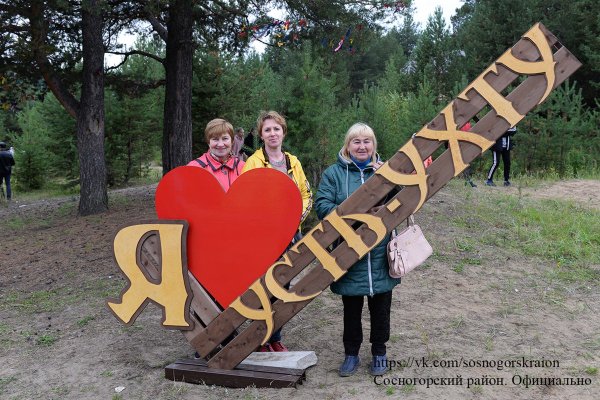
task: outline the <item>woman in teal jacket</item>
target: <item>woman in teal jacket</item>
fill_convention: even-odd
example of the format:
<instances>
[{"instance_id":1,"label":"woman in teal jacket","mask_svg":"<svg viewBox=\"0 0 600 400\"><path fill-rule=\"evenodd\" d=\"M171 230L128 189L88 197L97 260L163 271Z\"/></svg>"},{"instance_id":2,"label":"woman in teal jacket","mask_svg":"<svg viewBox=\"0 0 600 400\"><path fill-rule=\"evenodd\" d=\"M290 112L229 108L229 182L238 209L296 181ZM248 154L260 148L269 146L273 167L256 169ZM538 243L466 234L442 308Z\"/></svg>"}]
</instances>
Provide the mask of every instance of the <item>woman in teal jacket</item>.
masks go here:
<instances>
[{"instance_id":1,"label":"woman in teal jacket","mask_svg":"<svg viewBox=\"0 0 600 400\"><path fill-rule=\"evenodd\" d=\"M374 375L383 375L387 369L386 344L390 335L390 314L392 295L392 290L401 280L389 277L386 248L389 238L382 242L349 269L347 273L337 281L331 284L331 288L334 293L341 295L344 307L344 328L343 337L345 358L339 370L340 376L349 376L354 374L360 364L359 350L363 339L361 319L364 297L366 295L371 319L371 331L370 336L372 359L369 372ZM316 198L315 206L319 219L323 219L366 181L382 163L379 159L376 151L377 143L374 131L365 123L355 123L347 132L343 146L338 155L338 161L324 171Z\"/></svg>"}]
</instances>

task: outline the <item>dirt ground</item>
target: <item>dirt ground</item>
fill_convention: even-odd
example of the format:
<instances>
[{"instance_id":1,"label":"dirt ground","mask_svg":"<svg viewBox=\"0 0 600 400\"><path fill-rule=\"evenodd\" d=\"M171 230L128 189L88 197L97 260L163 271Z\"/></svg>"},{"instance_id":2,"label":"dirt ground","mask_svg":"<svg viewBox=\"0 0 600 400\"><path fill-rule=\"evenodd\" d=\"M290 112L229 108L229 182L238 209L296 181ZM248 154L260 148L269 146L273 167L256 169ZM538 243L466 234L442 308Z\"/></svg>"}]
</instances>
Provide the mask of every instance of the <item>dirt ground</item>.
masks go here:
<instances>
[{"instance_id":1,"label":"dirt ground","mask_svg":"<svg viewBox=\"0 0 600 400\"><path fill-rule=\"evenodd\" d=\"M482 185L473 190L457 182L437 193L416 216L436 252L424 266L407 276L393 294L392 334L388 347L388 358L400 364L375 383L366 368L371 353L367 342L360 350L364 365L354 377L340 378L336 373L343 354L341 299L327 290L284 326L284 341L291 350L315 350L319 363L307 370L307 380L295 389L234 389L172 382L164 378L164 367L179 358L191 357L193 350L180 333L160 328L161 312L154 306L147 307L132 327L125 327L106 310L105 299L119 293L125 282L112 257L112 239L120 228L154 219L154 185L111 192L111 210L102 216L76 217L76 199L66 198L25 203L17 199L10 207L0 206L0 229L3 238L0 265L0 399L291 399L405 398L410 399L600 399L598 368L600 363L599 284L566 283L553 280L547 272L554 265L549 261L532 258L492 245L471 246L459 245L491 228L474 221L466 228L450 223L454 217L468 215L468 202L477 201L477 196L505 193L540 198L571 200L585 207L600 209L600 181L573 180L535 188L489 188ZM559 384L546 385L531 378L560 378ZM363 315L365 338L368 343L368 312ZM472 190L468 201L465 190ZM456 265L464 266L458 274Z\"/></svg>"}]
</instances>

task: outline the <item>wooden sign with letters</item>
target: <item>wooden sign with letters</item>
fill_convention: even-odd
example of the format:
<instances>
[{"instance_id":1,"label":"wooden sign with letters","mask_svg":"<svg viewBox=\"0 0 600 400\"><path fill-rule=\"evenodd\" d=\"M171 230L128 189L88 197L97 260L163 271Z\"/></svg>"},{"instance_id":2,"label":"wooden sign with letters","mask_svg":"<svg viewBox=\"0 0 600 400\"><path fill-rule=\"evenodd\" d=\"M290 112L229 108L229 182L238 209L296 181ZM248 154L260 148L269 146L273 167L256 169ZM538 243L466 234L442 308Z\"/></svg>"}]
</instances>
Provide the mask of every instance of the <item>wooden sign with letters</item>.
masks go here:
<instances>
[{"instance_id":1,"label":"wooden sign with letters","mask_svg":"<svg viewBox=\"0 0 600 400\"><path fill-rule=\"evenodd\" d=\"M124 228L115 239L115 255L117 262L129 279L147 279L148 283L133 300L126 287L117 300L109 300L109 307L124 323L131 323L140 311L131 308L143 300L143 291L147 290L146 296L164 308L164 325L182 329L186 338L201 356L208 359L207 368L230 370L234 368L259 346L332 283L344 275L349 268L381 241L408 216L421 208L426 201L486 150L509 128L516 125L531 110L546 99L550 92L576 71L582 64L539 22L531 28L511 49L507 50L411 139L354 193L274 263L240 295L224 307L220 307L185 268L185 239L187 224L181 221L163 221L143 226ZM121 253L125 246L136 247L137 260L124 261L127 266L135 265L143 272L125 270ZM447 142L449 147L425 169L422 161ZM366 213L391 193L397 193L375 214ZM476 115L484 114L468 132L458 129ZM289 289L284 286L310 265L310 270ZM138 230L123 243L119 244L128 229ZM128 320L121 319L117 310L127 309ZM341 239L341 243L330 252L327 247ZM158 285L157 275L163 278Z\"/></svg>"}]
</instances>

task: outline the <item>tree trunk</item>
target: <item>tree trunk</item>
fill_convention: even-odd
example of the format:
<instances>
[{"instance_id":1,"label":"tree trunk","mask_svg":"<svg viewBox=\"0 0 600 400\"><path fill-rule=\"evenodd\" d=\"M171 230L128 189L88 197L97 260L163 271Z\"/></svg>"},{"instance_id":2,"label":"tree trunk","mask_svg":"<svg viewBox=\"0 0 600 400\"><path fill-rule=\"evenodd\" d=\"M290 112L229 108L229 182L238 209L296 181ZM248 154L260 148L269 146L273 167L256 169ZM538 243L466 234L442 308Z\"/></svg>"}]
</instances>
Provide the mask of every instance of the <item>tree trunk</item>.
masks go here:
<instances>
[{"instance_id":1,"label":"tree trunk","mask_svg":"<svg viewBox=\"0 0 600 400\"><path fill-rule=\"evenodd\" d=\"M163 174L178 166L187 164L192 158L192 124L191 120L192 72L193 47L192 42L192 0L176 0L171 2L168 25L168 35L166 45L166 58L165 63L166 81L162 152Z\"/></svg>"},{"instance_id":2,"label":"tree trunk","mask_svg":"<svg viewBox=\"0 0 600 400\"><path fill-rule=\"evenodd\" d=\"M108 201L106 179L106 167L104 149L104 48L102 38L102 0L89 0L83 2L82 7L83 63L83 71L80 107L77 116L77 143L79 156L80 174L80 192L79 215L87 215L105 212L108 208Z\"/></svg>"}]
</instances>

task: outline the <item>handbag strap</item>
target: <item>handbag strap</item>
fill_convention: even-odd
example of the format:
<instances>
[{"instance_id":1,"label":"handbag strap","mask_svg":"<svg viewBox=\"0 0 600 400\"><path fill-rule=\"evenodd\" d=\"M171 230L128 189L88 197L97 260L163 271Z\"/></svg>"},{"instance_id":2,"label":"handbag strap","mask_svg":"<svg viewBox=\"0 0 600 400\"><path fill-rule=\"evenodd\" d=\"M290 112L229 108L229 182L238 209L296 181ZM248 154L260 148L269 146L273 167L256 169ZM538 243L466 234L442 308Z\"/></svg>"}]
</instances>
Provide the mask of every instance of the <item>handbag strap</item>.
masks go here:
<instances>
[{"instance_id":1,"label":"handbag strap","mask_svg":"<svg viewBox=\"0 0 600 400\"><path fill-rule=\"evenodd\" d=\"M407 227L409 227L415 224L414 217L413 213L412 215L411 213L410 216L406 219L407 225ZM398 235L397 231L397 227L392 230L392 238L396 237Z\"/></svg>"}]
</instances>

